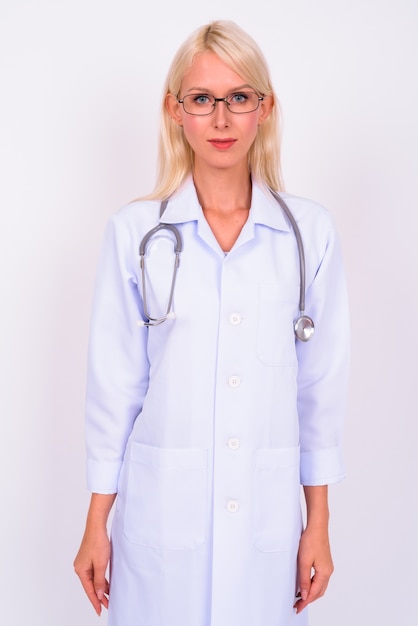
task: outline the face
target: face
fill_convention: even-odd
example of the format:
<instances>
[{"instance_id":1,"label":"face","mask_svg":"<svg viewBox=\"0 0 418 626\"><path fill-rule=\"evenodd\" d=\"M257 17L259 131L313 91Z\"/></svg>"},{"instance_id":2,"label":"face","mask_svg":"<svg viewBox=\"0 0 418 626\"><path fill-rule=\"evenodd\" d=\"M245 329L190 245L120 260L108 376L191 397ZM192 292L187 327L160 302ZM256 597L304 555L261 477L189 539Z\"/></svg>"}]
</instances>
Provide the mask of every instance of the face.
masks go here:
<instances>
[{"instance_id":1,"label":"face","mask_svg":"<svg viewBox=\"0 0 418 626\"><path fill-rule=\"evenodd\" d=\"M175 97L169 94L166 101L167 109L173 120L183 128L184 134L195 155L195 168L203 169L208 168L247 168L247 154L256 136L258 127L268 118L272 105L272 98L268 97L261 101L258 109L252 112L239 114L232 113L224 102L217 102L213 113L205 116L197 116L186 113ZM212 53L203 53L196 56L191 67L184 75L179 95L180 99L190 94L208 94L220 99L234 93L253 91L252 86L248 84L216 55Z\"/></svg>"}]
</instances>

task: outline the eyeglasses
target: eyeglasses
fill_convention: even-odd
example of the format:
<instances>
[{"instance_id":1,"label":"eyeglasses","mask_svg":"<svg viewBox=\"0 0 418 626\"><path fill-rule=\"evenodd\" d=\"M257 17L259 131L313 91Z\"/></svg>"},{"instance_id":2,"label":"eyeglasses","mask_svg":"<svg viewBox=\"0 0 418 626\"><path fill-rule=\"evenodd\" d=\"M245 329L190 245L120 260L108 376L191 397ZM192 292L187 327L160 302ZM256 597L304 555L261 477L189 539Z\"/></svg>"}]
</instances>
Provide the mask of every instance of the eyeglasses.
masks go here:
<instances>
[{"instance_id":1,"label":"eyeglasses","mask_svg":"<svg viewBox=\"0 0 418 626\"><path fill-rule=\"evenodd\" d=\"M208 94L189 94L178 100L183 106L185 112L191 115L203 116L212 114L218 102L223 102L227 105L229 112L237 114L249 113L258 109L260 102L264 100L264 96L260 96L256 93L252 91L232 93L224 98L217 98Z\"/></svg>"}]
</instances>

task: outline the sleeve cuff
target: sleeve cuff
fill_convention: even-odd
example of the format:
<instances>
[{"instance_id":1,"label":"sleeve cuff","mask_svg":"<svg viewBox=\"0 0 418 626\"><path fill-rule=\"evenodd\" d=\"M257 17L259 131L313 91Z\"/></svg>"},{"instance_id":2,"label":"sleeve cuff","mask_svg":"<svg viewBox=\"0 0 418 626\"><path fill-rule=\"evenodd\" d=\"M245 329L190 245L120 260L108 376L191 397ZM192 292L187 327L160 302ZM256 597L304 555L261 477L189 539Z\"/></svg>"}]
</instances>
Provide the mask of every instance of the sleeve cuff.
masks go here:
<instances>
[{"instance_id":1,"label":"sleeve cuff","mask_svg":"<svg viewBox=\"0 0 418 626\"><path fill-rule=\"evenodd\" d=\"M316 486L335 483L339 482L345 478L345 474L342 457L341 449L338 447L312 451L301 451L300 470L301 484L307 486Z\"/></svg>"},{"instance_id":2,"label":"sleeve cuff","mask_svg":"<svg viewBox=\"0 0 418 626\"><path fill-rule=\"evenodd\" d=\"M109 461L105 462L92 459L87 459L87 482L88 488L92 493L109 494L117 493L118 487L119 476L122 464L120 461Z\"/></svg>"}]
</instances>

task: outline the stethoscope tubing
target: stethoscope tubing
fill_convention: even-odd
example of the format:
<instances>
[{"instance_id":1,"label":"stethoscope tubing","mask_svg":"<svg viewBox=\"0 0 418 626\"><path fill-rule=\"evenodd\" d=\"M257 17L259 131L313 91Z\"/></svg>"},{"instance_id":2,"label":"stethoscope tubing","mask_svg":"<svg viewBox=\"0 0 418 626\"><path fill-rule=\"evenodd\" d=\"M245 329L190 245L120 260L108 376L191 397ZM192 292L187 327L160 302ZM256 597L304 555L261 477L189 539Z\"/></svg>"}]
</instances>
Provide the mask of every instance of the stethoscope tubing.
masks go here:
<instances>
[{"instance_id":1,"label":"stethoscope tubing","mask_svg":"<svg viewBox=\"0 0 418 626\"><path fill-rule=\"evenodd\" d=\"M140 244L139 250L142 281L144 315L149 320L143 324L146 326L158 325L169 319L173 299L177 273L180 262L180 257L183 247L182 239L179 231L174 225L161 222L153 228L145 235ZM145 270L145 258L147 245L150 239L161 230L169 230L174 236L176 240L174 248L175 257L173 273L167 309L165 315L159 318L153 318L150 314L148 310ZM165 201L165 207L166 205L168 201ZM161 210L159 215L162 215Z\"/></svg>"},{"instance_id":2,"label":"stethoscope tubing","mask_svg":"<svg viewBox=\"0 0 418 626\"><path fill-rule=\"evenodd\" d=\"M301 316L304 315L305 307L305 296L306 274L306 269L304 247L299 227L292 213L287 205L278 193L270 189L272 194L279 204L290 222L297 242L299 259L300 279L299 308L299 312Z\"/></svg>"},{"instance_id":3,"label":"stethoscope tubing","mask_svg":"<svg viewBox=\"0 0 418 626\"><path fill-rule=\"evenodd\" d=\"M148 321L141 321L138 325L149 326L156 326L171 318L175 317L174 313L171 311L178 268L180 263L180 256L183 249L183 244L180 232L175 225L161 222L144 235L139 247L140 264L142 280L144 314ZM175 239L174 251L175 256L172 280L166 313L162 316L158 318L153 318L148 311L147 292L146 293L145 259L147 246L151 238L161 230L168 230L174 235ZM305 315L306 269L304 247L300 230L292 213L282 197L271 188L270 191L280 206L290 223L296 239L299 259L300 288L299 293L299 316L294 322L294 331L295 335L300 341L305 342L311 338L314 332L314 322L309 316ZM169 197L161 202L160 209L160 219L161 219L167 206Z\"/></svg>"}]
</instances>

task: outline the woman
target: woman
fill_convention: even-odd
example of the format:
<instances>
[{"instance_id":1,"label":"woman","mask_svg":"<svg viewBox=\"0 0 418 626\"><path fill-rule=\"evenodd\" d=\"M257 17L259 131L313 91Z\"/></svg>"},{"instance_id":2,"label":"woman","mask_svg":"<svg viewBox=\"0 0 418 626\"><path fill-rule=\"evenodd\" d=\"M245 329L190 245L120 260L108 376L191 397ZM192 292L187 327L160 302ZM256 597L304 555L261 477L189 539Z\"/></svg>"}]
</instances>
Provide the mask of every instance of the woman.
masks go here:
<instances>
[{"instance_id":1,"label":"woman","mask_svg":"<svg viewBox=\"0 0 418 626\"><path fill-rule=\"evenodd\" d=\"M309 201L281 193L300 229L306 265L306 310L315 321L315 332L310 342L295 339L293 320L299 316L300 259L296 230L270 190L280 190L277 101L262 54L252 39L232 22L214 22L197 30L180 48L170 68L163 101L159 180L152 196L124 208L109 221L99 266L91 331L87 401L88 476L92 497L84 536L74 567L97 613L108 606L110 626L288 626L307 623L306 606L324 593L333 568L328 539L327 485L343 478L340 448L347 374L347 303L340 251L330 216L325 209ZM300 507L300 483L304 488L308 516L303 530ZM110 545L105 525L117 493ZM182 246L178 270L173 272L173 250ZM105 571L111 559L110 596ZM169 225L146 236L159 222Z\"/></svg>"}]
</instances>

